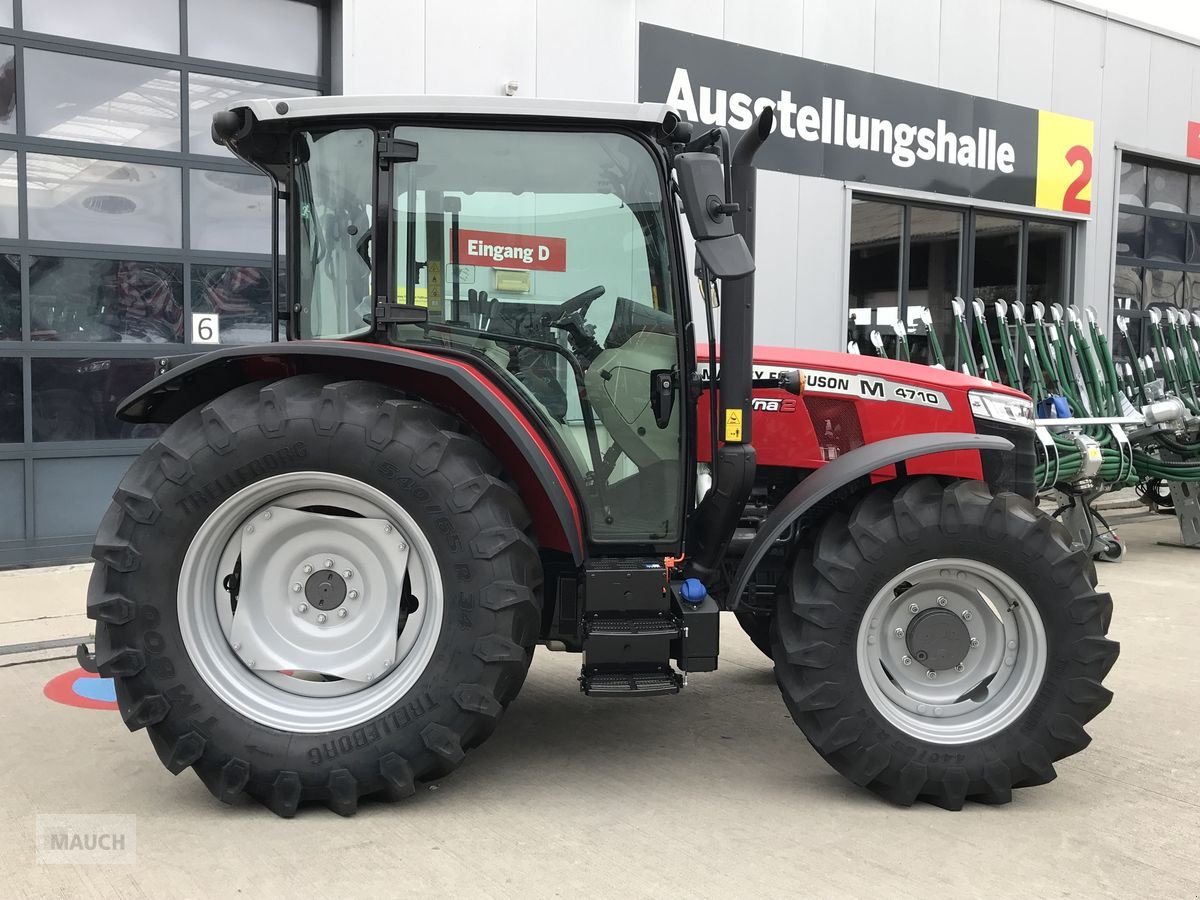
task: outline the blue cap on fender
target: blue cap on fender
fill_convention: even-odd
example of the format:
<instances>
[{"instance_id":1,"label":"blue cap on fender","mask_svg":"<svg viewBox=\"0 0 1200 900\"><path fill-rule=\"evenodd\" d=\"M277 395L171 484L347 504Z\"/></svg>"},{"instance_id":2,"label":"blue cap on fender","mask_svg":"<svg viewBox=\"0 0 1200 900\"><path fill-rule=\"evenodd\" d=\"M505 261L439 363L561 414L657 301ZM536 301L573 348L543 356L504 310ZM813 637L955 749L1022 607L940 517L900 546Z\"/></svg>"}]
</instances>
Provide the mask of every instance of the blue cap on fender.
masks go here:
<instances>
[{"instance_id":1,"label":"blue cap on fender","mask_svg":"<svg viewBox=\"0 0 1200 900\"><path fill-rule=\"evenodd\" d=\"M680 590L681 597L686 601L693 604L701 603L707 595L707 590L700 580L695 578L689 578L684 580Z\"/></svg>"}]
</instances>

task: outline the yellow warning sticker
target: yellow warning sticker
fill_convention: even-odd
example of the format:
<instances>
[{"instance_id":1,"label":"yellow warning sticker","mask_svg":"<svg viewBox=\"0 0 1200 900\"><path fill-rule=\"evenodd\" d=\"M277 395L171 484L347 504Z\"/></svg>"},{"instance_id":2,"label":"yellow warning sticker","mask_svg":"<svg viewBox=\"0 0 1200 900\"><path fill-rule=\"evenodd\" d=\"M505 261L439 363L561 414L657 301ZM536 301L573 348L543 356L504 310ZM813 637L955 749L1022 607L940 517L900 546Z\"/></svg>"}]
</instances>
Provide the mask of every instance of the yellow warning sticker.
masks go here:
<instances>
[{"instance_id":1,"label":"yellow warning sticker","mask_svg":"<svg viewBox=\"0 0 1200 900\"><path fill-rule=\"evenodd\" d=\"M727 409L725 417L724 434L724 440L727 442L740 442L742 439L742 411L739 409Z\"/></svg>"}]
</instances>

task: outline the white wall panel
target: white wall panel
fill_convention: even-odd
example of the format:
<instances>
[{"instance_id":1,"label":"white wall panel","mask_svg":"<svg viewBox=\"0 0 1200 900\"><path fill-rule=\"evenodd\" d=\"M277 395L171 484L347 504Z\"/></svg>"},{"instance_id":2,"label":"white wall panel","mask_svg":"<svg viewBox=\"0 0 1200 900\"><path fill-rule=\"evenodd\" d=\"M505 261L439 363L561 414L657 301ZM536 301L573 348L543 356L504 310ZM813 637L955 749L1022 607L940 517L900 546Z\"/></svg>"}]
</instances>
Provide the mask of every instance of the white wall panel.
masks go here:
<instances>
[{"instance_id":1,"label":"white wall panel","mask_svg":"<svg viewBox=\"0 0 1200 900\"><path fill-rule=\"evenodd\" d=\"M797 274L794 301L796 312L793 346L843 351L846 329L846 287L844 275L846 264L846 187L843 182L812 177L797 177L797 208L799 212L795 247ZM765 343L784 343L783 334L773 335L768 323L764 321L756 329L756 336Z\"/></svg>"},{"instance_id":2,"label":"white wall panel","mask_svg":"<svg viewBox=\"0 0 1200 900\"><path fill-rule=\"evenodd\" d=\"M637 20L718 38L722 37L724 26L724 0L637 0Z\"/></svg>"},{"instance_id":3,"label":"white wall panel","mask_svg":"<svg viewBox=\"0 0 1200 900\"><path fill-rule=\"evenodd\" d=\"M536 68L537 17L535 0L453 0L436 0L426 5L426 91L431 94L501 95L506 81L519 81L521 96L537 95ZM405 27L392 30L395 52L403 52ZM603 55L598 51L584 62L603 67Z\"/></svg>"},{"instance_id":4,"label":"white wall panel","mask_svg":"<svg viewBox=\"0 0 1200 900\"><path fill-rule=\"evenodd\" d=\"M1102 96L1101 88L1105 56L1105 35L1107 26L1104 19L1062 6L1055 5L1054 9L1054 32L1052 90L1051 108L1056 112L1097 120L1101 118Z\"/></svg>"},{"instance_id":5,"label":"white wall panel","mask_svg":"<svg viewBox=\"0 0 1200 900\"><path fill-rule=\"evenodd\" d=\"M1052 101L1052 79L1055 60L1054 54L1055 8L1044 0L1004 0L1000 10L1000 52L998 58L998 100L1035 108L1050 108Z\"/></svg>"},{"instance_id":6,"label":"white wall panel","mask_svg":"<svg viewBox=\"0 0 1200 900\"><path fill-rule=\"evenodd\" d=\"M876 0L804 0L803 44L805 57L872 72L874 65L875 14Z\"/></svg>"},{"instance_id":7,"label":"white wall panel","mask_svg":"<svg viewBox=\"0 0 1200 900\"><path fill-rule=\"evenodd\" d=\"M940 85L945 88L982 97L995 98L997 94L999 43L1000 0L943 0L940 40Z\"/></svg>"},{"instance_id":8,"label":"white wall panel","mask_svg":"<svg viewBox=\"0 0 1200 900\"><path fill-rule=\"evenodd\" d=\"M755 338L758 343L773 344L790 343L796 331L797 311L800 304L796 289L798 266L805 262L796 252L797 225L802 212L799 195L799 176L761 170L758 177L758 217L756 235L756 268L755 285L756 307Z\"/></svg>"},{"instance_id":9,"label":"white wall panel","mask_svg":"<svg viewBox=\"0 0 1200 900\"><path fill-rule=\"evenodd\" d=\"M878 74L936 86L939 78L940 26L941 0L884 0L876 4L874 70Z\"/></svg>"},{"instance_id":10,"label":"white wall panel","mask_svg":"<svg viewBox=\"0 0 1200 900\"><path fill-rule=\"evenodd\" d=\"M726 40L764 48L798 56L803 55L803 35L804 3L800 0L759 0L753 3L742 0L724 0L724 36Z\"/></svg>"},{"instance_id":11,"label":"white wall panel","mask_svg":"<svg viewBox=\"0 0 1200 900\"><path fill-rule=\"evenodd\" d=\"M1107 141L1112 142L1120 135L1123 140L1134 143L1144 141L1148 123L1147 96L1150 73L1151 38L1148 33L1111 21L1106 29L1103 77L1103 106L1102 119Z\"/></svg>"},{"instance_id":12,"label":"white wall panel","mask_svg":"<svg viewBox=\"0 0 1200 900\"><path fill-rule=\"evenodd\" d=\"M1197 48L1164 37L1152 37L1151 42L1149 80L1147 96L1147 127L1144 147L1179 156L1186 155L1187 122L1191 107L1191 95Z\"/></svg>"},{"instance_id":13,"label":"white wall panel","mask_svg":"<svg viewBox=\"0 0 1200 900\"><path fill-rule=\"evenodd\" d=\"M636 0L537 0L537 95L544 97L631 101L637 100Z\"/></svg>"},{"instance_id":14,"label":"white wall panel","mask_svg":"<svg viewBox=\"0 0 1200 900\"><path fill-rule=\"evenodd\" d=\"M353 0L343 5L343 51L342 92L348 94L425 93L425 0ZM410 39L398 41L396 35L408 35ZM403 52L398 52L398 46L403 46Z\"/></svg>"}]
</instances>

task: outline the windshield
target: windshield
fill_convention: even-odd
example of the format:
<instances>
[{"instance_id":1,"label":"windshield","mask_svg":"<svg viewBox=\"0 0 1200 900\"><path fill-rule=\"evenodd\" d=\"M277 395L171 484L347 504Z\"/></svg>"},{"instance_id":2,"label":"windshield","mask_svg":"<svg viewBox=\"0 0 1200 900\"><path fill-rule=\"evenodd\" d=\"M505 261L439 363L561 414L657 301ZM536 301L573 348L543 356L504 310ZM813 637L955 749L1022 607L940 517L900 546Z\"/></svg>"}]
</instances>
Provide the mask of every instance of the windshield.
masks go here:
<instances>
[{"instance_id":1,"label":"windshield","mask_svg":"<svg viewBox=\"0 0 1200 900\"><path fill-rule=\"evenodd\" d=\"M667 543L679 540L683 491L678 329L661 174L650 151L634 137L616 133L401 126L391 132L392 145L416 149L379 172L390 174L387 260L377 260L371 242L375 134L367 129L300 135L294 184L299 204L294 220L301 337L343 337L366 333L391 302L401 311L418 307L426 322L392 325L384 333L390 342L469 354L536 411L570 468L585 503L591 537L600 541ZM374 292L372 273L384 272L383 261L392 287Z\"/></svg>"}]
</instances>

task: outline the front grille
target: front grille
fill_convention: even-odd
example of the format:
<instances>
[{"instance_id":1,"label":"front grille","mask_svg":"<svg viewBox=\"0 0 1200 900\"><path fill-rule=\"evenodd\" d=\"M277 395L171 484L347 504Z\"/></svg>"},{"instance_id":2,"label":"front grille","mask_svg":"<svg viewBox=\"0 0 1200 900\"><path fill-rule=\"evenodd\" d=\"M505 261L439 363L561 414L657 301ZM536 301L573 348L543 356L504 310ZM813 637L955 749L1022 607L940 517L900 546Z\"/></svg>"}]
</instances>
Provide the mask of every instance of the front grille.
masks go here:
<instances>
[{"instance_id":1,"label":"front grille","mask_svg":"<svg viewBox=\"0 0 1200 900\"><path fill-rule=\"evenodd\" d=\"M831 460L864 445L861 428L855 404L851 401L810 394L804 397L804 403L811 420L817 441L824 459Z\"/></svg>"},{"instance_id":2,"label":"front grille","mask_svg":"<svg viewBox=\"0 0 1200 900\"><path fill-rule=\"evenodd\" d=\"M984 419L975 418L976 433L1003 437L1013 444L1013 451L986 450L981 452L982 465L984 478L994 492L1011 491L1032 500L1036 495L1036 484L1034 474L1036 463L1035 434L1033 429Z\"/></svg>"}]
</instances>

